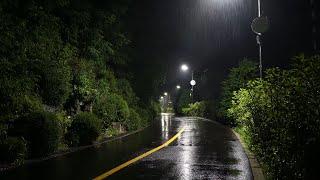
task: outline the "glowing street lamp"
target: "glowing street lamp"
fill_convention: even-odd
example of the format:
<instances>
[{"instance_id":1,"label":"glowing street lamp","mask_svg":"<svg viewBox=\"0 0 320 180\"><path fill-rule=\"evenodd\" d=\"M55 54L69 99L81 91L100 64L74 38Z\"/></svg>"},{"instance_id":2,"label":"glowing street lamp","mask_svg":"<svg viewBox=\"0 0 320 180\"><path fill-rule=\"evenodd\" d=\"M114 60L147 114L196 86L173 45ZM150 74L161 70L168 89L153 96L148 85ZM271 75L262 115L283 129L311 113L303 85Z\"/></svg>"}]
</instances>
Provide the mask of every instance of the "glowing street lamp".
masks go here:
<instances>
[{"instance_id":1,"label":"glowing street lamp","mask_svg":"<svg viewBox=\"0 0 320 180\"><path fill-rule=\"evenodd\" d=\"M195 80L191 80L190 83L191 86L195 86L196 85L196 81Z\"/></svg>"},{"instance_id":2,"label":"glowing street lamp","mask_svg":"<svg viewBox=\"0 0 320 180\"><path fill-rule=\"evenodd\" d=\"M189 68L186 64L182 64L184 65L181 65L181 70L185 72L189 70Z\"/></svg>"},{"instance_id":3,"label":"glowing street lamp","mask_svg":"<svg viewBox=\"0 0 320 180\"><path fill-rule=\"evenodd\" d=\"M180 90L178 89L181 89L181 87L182 86L178 85L177 84L176 89Z\"/></svg>"},{"instance_id":4,"label":"glowing street lamp","mask_svg":"<svg viewBox=\"0 0 320 180\"><path fill-rule=\"evenodd\" d=\"M192 69L192 78L190 82L191 87L192 86L190 95L193 99L193 97L194 86L196 85L196 81L194 79L194 72ZM188 65L184 64L181 65L181 70L184 72L188 71L189 69Z\"/></svg>"},{"instance_id":5,"label":"glowing street lamp","mask_svg":"<svg viewBox=\"0 0 320 180\"><path fill-rule=\"evenodd\" d=\"M168 94L169 93L165 92L164 95L167 96Z\"/></svg>"}]
</instances>

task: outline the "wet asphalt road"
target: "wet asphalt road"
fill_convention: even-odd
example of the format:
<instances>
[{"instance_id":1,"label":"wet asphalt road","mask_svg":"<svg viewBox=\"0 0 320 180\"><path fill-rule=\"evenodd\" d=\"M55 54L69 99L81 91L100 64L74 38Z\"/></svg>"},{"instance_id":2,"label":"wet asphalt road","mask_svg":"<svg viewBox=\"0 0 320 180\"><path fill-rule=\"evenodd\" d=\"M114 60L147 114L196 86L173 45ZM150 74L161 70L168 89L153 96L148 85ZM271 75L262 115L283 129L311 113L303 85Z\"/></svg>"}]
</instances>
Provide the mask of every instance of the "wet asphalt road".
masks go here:
<instances>
[{"instance_id":1,"label":"wet asphalt road","mask_svg":"<svg viewBox=\"0 0 320 180\"><path fill-rule=\"evenodd\" d=\"M230 129L214 122L192 118L177 118L167 115L163 115L160 119L149 127L138 133L95 147L90 148L38 163L28 164L13 170L1 174L0 179L91 179L135 157L164 143L178 132L181 128L185 127L185 130L179 138L170 145L131 165L110 176L110 179L206 179L252 179L251 169L246 155L237 139Z\"/></svg>"}]
</instances>

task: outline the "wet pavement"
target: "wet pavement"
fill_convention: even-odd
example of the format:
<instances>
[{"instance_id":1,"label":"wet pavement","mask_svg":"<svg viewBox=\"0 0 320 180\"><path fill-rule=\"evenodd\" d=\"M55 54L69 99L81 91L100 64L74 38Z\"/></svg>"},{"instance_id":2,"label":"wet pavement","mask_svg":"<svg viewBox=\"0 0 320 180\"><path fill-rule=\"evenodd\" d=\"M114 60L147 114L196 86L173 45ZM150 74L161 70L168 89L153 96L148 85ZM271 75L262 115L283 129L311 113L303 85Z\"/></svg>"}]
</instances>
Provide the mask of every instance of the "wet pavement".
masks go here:
<instances>
[{"instance_id":1,"label":"wet pavement","mask_svg":"<svg viewBox=\"0 0 320 180\"><path fill-rule=\"evenodd\" d=\"M170 145L131 165L110 176L110 179L187 179L252 179L251 169L248 160L240 143L230 129L215 122L193 118L176 118L169 115L164 115L149 127L138 133L95 147L90 148L38 163L28 164L13 170L1 174L0 179L91 179L137 156L162 144L175 135L181 128L185 127L185 130L179 138Z\"/></svg>"}]
</instances>

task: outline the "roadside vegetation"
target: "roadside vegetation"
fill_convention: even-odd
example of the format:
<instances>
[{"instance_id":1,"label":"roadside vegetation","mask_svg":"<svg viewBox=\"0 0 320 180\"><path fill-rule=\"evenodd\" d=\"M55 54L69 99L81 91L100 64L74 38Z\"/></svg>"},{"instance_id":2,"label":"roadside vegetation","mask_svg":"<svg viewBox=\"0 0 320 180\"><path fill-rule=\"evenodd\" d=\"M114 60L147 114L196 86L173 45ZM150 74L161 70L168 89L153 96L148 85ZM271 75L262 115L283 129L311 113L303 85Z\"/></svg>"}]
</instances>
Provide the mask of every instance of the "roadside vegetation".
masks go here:
<instances>
[{"instance_id":1,"label":"roadside vegetation","mask_svg":"<svg viewBox=\"0 0 320 180\"><path fill-rule=\"evenodd\" d=\"M133 83L137 77L134 71L128 71L136 66L137 62L131 58L132 47L128 32L124 31L126 24L124 18L127 12L129 1L122 1L114 0L105 2L105 6L101 7L101 3L94 1L48 0L41 0L13 1L5 0L0 2L0 108L0 167L11 165L18 165L23 163L25 159L44 157L68 148L91 144L98 139L102 140L109 136L118 134L115 125L120 125L124 131L133 131L147 126L161 110L158 102L153 100L152 93L140 98L137 94ZM157 84L152 84L154 88Z\"/></svg>"},{"instance_id":2,"label":"roadside vegetation","mask_svg":"<svg viewBox=\"0 0 320 180\"><path fill-rule=\"evenodd\" d=\"M230 125L236 129L245 141L250 149L254 152L262 163L268 178L273 179L313 179L319 176L316 167L319 162L320 142L320 78L319 74L320 70L320 56L317 55L309 57L301 55L294 58L290 69L271 68L266 70L263 79L257 78L256 65L246 60L240 63L239 66L232 69L229 76L223 83L223 92L218 115L225 123Z\"/></svg>"},{"instance_id":3,"label":"roadside vegetation","mask_svg":"<svg viewBox=\"0 0 320 180\"><path fill-rule=\"evenodd\" d=\"M214 114L215 114L214 105L212 101L204 101L206 100L198 101L192 103L192 100L190 96L190 91L183 89L179 90L181 91L177 98L177 102L175 106L175 113L178 115L190 116L208 118L215 119Z\"/></svg>"}]
</instances>

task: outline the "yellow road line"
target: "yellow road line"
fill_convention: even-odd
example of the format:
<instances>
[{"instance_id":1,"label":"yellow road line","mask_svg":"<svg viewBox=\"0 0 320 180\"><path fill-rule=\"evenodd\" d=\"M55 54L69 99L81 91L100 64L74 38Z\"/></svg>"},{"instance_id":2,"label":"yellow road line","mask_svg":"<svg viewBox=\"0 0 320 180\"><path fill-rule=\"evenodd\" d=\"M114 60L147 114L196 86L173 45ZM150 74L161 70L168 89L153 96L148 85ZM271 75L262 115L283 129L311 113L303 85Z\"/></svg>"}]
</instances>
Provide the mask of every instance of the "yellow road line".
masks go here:
<instances>
[{"instance_id":1,"label":"yellow road line","mask_svg":"<svg viewBox=\"0 0 320 180\"><path fill-rule=\"evenodd\" d=\"M185 128L184 126L178 133L166 142L163 144L141 155L122 164L108 171L101 175L94 178L94 180L101 180L106 178L111 175L128 166L129 165L138 161L163 148L167 146L177 139L183 132L184 132Z\"/></svg>"}]
</instances>

